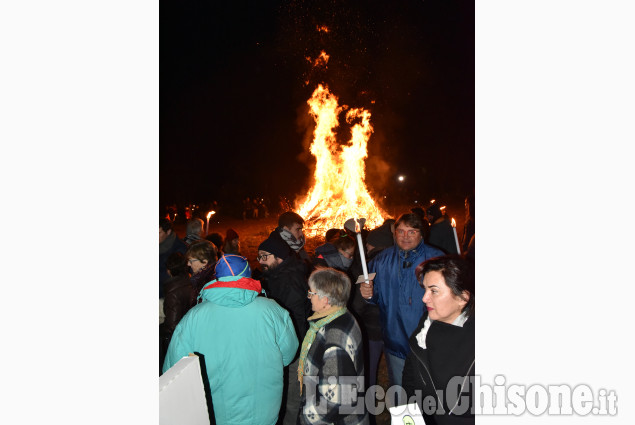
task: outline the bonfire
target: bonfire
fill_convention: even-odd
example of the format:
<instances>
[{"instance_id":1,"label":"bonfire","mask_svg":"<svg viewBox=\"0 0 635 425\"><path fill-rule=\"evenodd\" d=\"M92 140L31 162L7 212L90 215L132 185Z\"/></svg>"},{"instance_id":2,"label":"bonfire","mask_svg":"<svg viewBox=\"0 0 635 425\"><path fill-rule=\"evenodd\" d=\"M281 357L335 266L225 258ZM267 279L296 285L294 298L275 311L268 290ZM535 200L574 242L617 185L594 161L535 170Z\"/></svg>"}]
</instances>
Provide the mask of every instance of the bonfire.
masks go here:
<instances>
[{"instance_id":1,"label":"bonfire","mask_svg":"<svg viewBox=\"0 0 635 425\"><path fill-rule=\"evenodd\" d=\"M380 225L388 215L378 207L369 193L365 183L365 165L364 161L367 157L367 144L373 130L370 120L371 115L369 111L362 108L349 109L345 117L348 124L352 126L350 130L350 140L341 144L337 140L335 129L339 126L338 115L347 107L338 105L338 98L330 92L326 85L320 84L307 102L310 107L310 112L316 123L310 150L316 161L313 185L297 211L305 220L305 234L310 237L320 234L331 228L343 228L344 222L351 218L366 218L366 227L371 229Z\"/></svg>"}]
</instances>

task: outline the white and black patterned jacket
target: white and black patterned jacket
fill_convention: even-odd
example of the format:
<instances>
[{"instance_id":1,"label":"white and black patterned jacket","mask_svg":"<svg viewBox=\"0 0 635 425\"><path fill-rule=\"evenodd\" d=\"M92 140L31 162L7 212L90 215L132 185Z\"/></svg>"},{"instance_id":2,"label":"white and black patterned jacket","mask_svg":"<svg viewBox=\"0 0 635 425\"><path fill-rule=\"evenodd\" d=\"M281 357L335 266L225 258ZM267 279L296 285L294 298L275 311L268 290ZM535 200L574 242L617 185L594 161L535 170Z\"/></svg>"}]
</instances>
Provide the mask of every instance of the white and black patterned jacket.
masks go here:
<instances>
[{"instance_id":1,"label":"white and black patterned jacket","mask_svg":"<svg viewBox=\"0 0 635 425\"><path fill-rule=\"evenodd\" d=\"M342 424L350 425L369 424L368 415L364 408L364 367L362 333L353 315L349 311L327 324L317 332L315 339L308 352L305 363L301 409L299 421L301 425Z\"/></svg>"}]
</instances>

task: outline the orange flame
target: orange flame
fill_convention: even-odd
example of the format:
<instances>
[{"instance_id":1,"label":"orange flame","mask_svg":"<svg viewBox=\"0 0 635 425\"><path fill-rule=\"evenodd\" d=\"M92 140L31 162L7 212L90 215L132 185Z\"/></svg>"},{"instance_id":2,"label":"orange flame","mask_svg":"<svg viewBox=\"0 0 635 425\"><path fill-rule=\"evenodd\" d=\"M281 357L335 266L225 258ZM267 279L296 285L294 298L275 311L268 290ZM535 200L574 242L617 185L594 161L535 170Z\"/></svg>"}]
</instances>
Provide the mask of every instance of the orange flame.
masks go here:
<instances>
[{"instance_id":1,"label":"orange flame","mask_svg":"<svg viewBox=\"0 0 635 425\"><path fill-rule=\"evenodd\" d=\"M364 160L367 156L367 142L373 131L370 121L370 112L361 108L351 109L346 115L346 122L351 125L351 139L347 144L339 145L333 130L339 126L338 115L345 107L338 107L338 98L329 92L328 88L319 84L307 102L310 107L310 113L315 120L314 138L309 150L316 159L316 165L314 175L314 184L297 213L305 219L305 235L312 236L322 233L331 228L342 228L345 221L351 218L366 218L366 227L371 229L383 224L383 217L389 216L376 206L364 183L365 173Z\"/></svg>"},{"instance_id":2,"label":"orange flame","mask_svg":"<svg viewBox=\"0 0 635 425\"><path fill-rule=\"evenodd\" d=\"M330 56L323 50L322 50L319 56L313 60L310 56L306 56L306 60L311 63L313 67L323 66L327 67L326 66L328 63Z\"/></svg>"},{"instance_id":3,"label":"orange flame","mask_svg":"<svg viewBox=\"0 0 635 425\"><path fill-rule=\"evenodd\" d=\"M451 223L452 227L455 228L456 228L456 223L454 218L452 218Z\"/></svg>"}]
</instances>

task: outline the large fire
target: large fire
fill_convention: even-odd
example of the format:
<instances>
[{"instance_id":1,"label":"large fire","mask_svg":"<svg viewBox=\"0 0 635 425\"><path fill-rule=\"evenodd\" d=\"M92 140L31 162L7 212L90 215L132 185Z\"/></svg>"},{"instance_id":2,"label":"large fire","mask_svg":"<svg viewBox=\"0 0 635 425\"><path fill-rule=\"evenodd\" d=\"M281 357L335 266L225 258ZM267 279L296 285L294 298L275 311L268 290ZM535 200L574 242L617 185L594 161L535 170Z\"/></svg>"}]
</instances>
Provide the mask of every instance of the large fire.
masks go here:
<instances>
[{"instance_id":1,"label":"large fire","mask_svg":"<svg viewBox=\"0 0 635 425\"><path fill-rule=\"evenodd\" d=\"M382 224L386 213L376 206L365 185L365 170L364 161L367 156L367 142L373 131L370 121L370 112L362 108L350 109L346 114L346 122L351 125L351 139L345 144L339 145L334 130L339 126L338 115L346 106L338 106L338 98L329 91L327 87L320 84L307 102L310 107L310 112L316 123L310 151L316 160L313 186L297 212L305 219L305 234L312 237L322 233L331 228L343 228L346 220L352 218L366 218L366 228L372 229Z\"/></svg>"}]
</instances>

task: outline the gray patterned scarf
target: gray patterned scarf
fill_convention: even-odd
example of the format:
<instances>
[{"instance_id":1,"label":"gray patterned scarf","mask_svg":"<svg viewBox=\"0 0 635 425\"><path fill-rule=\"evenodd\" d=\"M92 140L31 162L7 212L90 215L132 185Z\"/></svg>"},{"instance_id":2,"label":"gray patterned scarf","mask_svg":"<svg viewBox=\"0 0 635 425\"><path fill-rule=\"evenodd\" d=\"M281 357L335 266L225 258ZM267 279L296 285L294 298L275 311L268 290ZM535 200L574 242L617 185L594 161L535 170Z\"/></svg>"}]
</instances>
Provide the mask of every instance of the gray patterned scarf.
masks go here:
<instances>
[{"instance_id":1,"label":"gray patterned scarf","mask_svg":"<svg viewBox=\"0 0 635 425\"><path fill-rule=\"evenodd\" d=\"M288 230L284 229L280 229L279 232L283 240L296 252L300 251L305 245L305 239L303 234L299 240L294 237Z\"/></svg>"}]
</instances>

